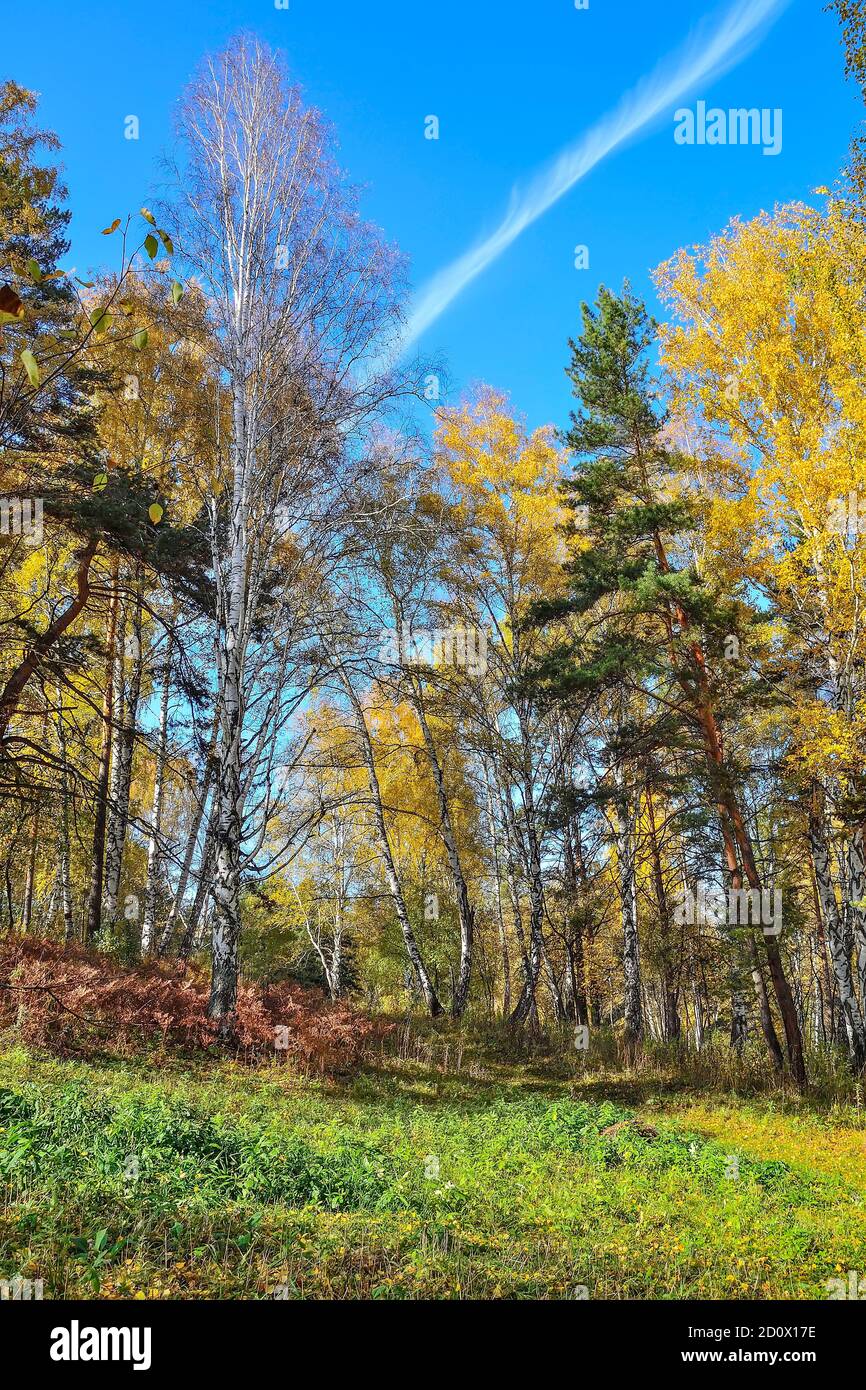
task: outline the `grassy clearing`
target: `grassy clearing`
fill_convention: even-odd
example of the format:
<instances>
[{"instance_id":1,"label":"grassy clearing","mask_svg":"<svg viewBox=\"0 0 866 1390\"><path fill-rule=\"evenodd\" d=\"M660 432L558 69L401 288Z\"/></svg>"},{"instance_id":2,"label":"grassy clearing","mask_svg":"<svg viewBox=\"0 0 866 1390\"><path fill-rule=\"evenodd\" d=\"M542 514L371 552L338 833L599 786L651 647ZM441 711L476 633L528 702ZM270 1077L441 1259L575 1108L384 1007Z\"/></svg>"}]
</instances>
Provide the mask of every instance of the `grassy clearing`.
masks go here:
<instances>
[{"instance_id":1,"label":"grassy clearing","mask_svg":"<svg viewBox=\"0 0 866 1390\"><path fill-rule=\"evenodd\" d=\"M5 1190L0 1229L0 1276L43 1278L46 1297L268 1297L279 1287L287 1297L569 1298L584 1286L593 1298L822 1298L837 1271L866 1270L866 1133L859 1107L772 1095L735 1095L671 1089L662 1076L563 1068L562 1061L463 1052L448 1057L390 1055L346 1084L301 1079L282 1066L252 1071L231 1063L77 1062L56 1060L11 1047L0 1056L0 1180Z\"/></svg>"}]
</instances>

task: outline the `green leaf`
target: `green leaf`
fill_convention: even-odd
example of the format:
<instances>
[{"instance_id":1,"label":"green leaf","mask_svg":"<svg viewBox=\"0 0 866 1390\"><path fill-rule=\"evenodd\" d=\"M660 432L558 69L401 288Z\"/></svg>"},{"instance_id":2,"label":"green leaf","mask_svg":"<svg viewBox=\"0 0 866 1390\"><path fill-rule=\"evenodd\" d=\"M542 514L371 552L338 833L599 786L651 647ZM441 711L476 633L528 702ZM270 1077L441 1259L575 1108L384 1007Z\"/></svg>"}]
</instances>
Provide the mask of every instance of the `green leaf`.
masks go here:
<instances>
[{"instance_id":1,"label":"green leaf","mask_svg":"<svg viewBox=\"0 0 866 1390\"><path fill-rule=\"evenodd\" d=\"M142 328L136 331L132 338L132 346L137 350L141 350L147 345L148 339L148 331Z\"/></svg>"},{"instance_id":2,"label":"green leaf","mask_svg":"<svg viewBox=\"0 0 866 1390\"><path fill-rule=\"evenodd\" d=\"M167 254L170 256L174 254L174 249L173 242L169 234L162 229L158 229L158 233L162 241Z\"/></svg>"},{"instance_id":3,"label":"green leaf","mask_svg":"<svg viewBox=\"0 0 866 1390\"><path fill-rule=\"evenodd\" d=\"M41 380L39 367L33 354L30 349L24 349L20 354L20 359L24 367L30 382L33 387L39 387Z\"/></svg>"},{"instance_id":4,"label":"green leaf","mask_svg":"<svg viewBox=\"0 0 866 1390\"><path fill-rule=\"evenodd\" d=\"M157 254L158 248L158 243L156 237L150 234L145 238L144 247L147 252L150 259L153 260Z\"/></svg>"},{"instance_id":5,"label":"green leaf","mask_svg":"<svg viewBox=\"0 0 866 1390\"><path fill-rule=\"evenodd\" d=\"M172 285L171 290L171 299L176 306L184 295L184 288L179 282L175 281Z\"/></svg>"},{"instance_id":6,"label":"green leaf","mask_svg":"<svg viewBox=\"0 0 866 1390\"><path fill-rule=\"evenodd\" d=\"M32 258L27 261L27 270L31 277L37 284L40 283L43 277L41 270L37 262Z\"/></svg>"},{"instance_id":7,"label":"green leaf","mask_svg":"<svg viewBox=\"0 0 866 1390\"><path fill-rule=\"evenodd\" d=\"M92 312L90 316L90 321L95 334L102 334L107 329L111 321L111 315L103 307Z\"/></svg>"}]
</instances>

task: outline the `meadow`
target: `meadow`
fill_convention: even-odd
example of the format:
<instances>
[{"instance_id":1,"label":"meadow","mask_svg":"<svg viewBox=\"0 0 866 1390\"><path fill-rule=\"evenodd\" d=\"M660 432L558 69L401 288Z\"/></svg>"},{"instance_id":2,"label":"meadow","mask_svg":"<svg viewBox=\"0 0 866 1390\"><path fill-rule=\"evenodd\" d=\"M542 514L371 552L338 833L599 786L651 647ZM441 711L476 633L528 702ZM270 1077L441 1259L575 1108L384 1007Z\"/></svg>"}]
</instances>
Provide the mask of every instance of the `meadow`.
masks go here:
<instances>
[{"instance_id":1,"label":"meadow","mask_svg":"<svg viewBox=\"0 0 866 1390\"><path fill-rule=\"evenodd\" d=\"M840 1073L826 1075L810 1097L767 1086L745 1060L735 1078L724 1072L735 1064L711 1047L689 1064L657 1052L638 1069L622 1066L611 1039L591 1063L556 1045L516 1047L502 1035L459 1036L431 1028L397 1029L352 1078L307 1078L289 1065L250 1066L220 1058L194 1064L177 1055L74 1060L20 1047L10 1035L0 1060L0 1277L42 1278L45 1298L322 1299L825 1299L863 1265L866 1240L866 1122L859 1090Z\"/></svg>"}]
</instances>

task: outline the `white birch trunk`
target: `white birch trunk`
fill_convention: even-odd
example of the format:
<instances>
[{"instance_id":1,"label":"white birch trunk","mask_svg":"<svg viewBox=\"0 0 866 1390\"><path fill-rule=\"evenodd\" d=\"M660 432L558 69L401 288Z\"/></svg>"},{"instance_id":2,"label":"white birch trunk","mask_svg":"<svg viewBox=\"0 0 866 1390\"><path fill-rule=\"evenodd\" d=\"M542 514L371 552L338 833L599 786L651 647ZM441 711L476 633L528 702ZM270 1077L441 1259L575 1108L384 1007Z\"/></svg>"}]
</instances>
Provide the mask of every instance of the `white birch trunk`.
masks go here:
<instances>
[{"instance_id":1,"label":"white birch trunk","mask_svg":"<svg viewBox=\"0 0 866 1390\"><path fill-rule=\"evenodd\" d=\"M66 737L63 716L62 688L57 685L57 725L58 743L61 763L60 782L61 811L59 833L61 899L64 924L64 936L66 941L71 942L76 938L73 907L70 850L69 815L69 802Z\"/></svg>"},{"instance_id":2,"label":"white birch trunk","mask_svg":"<svg viewBox=\"0 0 866 1390\"><path fill-rule=\"evenodd\" d=\"M141 648L141 620L142 606L140 595L136 602L133 615L133 644L128 689L124 693L122 636L117 647L115 702L115 722L117 729L116 753L112 766L109 797L109 819L107 833L103 911L106 924L110 931L116 920L124 848L128 829L131 780L136 726L143 660Z\"/></svg>"},{"instance_id":3,"label":"white birch trunk","mask_svg":"<svg viewBox=\"0 0 866 1390\"><path fill-rule=\"evenodd\" d=\"M171 638L169 638L169 649L165 660L157 739L153 799L150 820L147 851L147 870L141 938L141 952L143 956L149 955L153 948L156 913L156 904L161 863L160 840L168 729L168 712L172 665Z\"/></svg>"},{"instance_id":4,"label":"white birch trunk","mask_svg":"<svg viewBox=\"0 0 866 1390\"><path fill-rule=\"evenodd\" d=\"M851 835L848 846L848 890L850 895L853 942L856 959L861 1001L866 1008L866 842L864 842L864 827L859 824Z\"/></svg>"},{"instance_id":5,"label":"white birch trunk","mask_svg":"<svg viewBox=\"0 0 866 1390\"><path fill-rule=\"evenodd\" d=\"M866 1038L862 1013L854 990L850 959L845 945L843 928L832 879L826 824L821 811L813 808L809 825L809 842L819 901L824 919L826 938L830 954L844 1021L849 1052L853 1066L859 1070L866 1059Z\"/></svg>"},{"instance_id":6,"label":"white birch trunk","mask_svg":"<svg viewBox=\"0 0 866 1390\"><path fill-rule=\"evenodd\" d=\"M421 728L436 791L440 820L440 828L445 847L451 876L457 901L460 930L460 962L452 1000L452 1016L456 1019L462 1016L467 1006L471 976L475 918L455 836L443 771L424 707L423 695L412 680L413 705Z\"/></svg>"}]
</instances>

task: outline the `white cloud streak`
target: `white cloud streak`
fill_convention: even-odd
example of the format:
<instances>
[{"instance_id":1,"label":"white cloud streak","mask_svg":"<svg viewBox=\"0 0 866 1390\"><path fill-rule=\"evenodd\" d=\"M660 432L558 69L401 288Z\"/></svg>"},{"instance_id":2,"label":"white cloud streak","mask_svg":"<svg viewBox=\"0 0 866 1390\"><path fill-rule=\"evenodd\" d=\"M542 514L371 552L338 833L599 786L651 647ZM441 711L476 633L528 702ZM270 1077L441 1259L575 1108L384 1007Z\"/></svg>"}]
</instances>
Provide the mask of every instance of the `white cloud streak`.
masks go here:
<instances>
[{"instance_id":1,"label":"white cloud streak","mask_svg":"<svg viewBox=\"0 0 866 1390\"><path fill-rule=\"evenodd\" d=\"M420 292L402 339L401 353L417 340L477 276L498 258L519 235L614 150L650 124L697 85L715 77L741 60L759 39L763 26L776 19L789 0L738 0L711 31L704 22L675 57L669 59L631 90L614 110L567 148L522 191L514 188L506 215L493 233L435 275Z\"/></svg>"}]
</instances>

